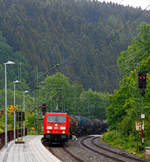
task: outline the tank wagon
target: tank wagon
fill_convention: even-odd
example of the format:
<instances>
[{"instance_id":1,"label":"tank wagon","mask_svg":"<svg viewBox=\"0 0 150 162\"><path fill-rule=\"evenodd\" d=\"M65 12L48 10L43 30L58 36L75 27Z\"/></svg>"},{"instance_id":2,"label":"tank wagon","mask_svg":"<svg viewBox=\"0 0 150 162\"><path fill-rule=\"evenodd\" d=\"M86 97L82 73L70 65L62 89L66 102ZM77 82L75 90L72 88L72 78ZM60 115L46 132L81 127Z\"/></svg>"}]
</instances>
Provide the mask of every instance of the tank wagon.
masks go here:
<instances>
[{"instance_id":1,"label":"tank wagon","mask_svg":"<svg viewBox=\"0 0 150 162\"><path fill-rule=\"evenodd\" d=\"M79 116L75 116L79 121L79 132L75 135L79 136L78 135L82 136L80 135L86 135L94 133L101 133L102 131L103 125L103 121L102 121L98 119L90 119L85 117Z\"/></svg>"},{"instance_id":2,"label":"tank wagon","mask_svg":"<svg viewBox=\"0 0 150 162\"><path fill-rule=\"evenodd\" d=\"M106 127L106 123L103 123L103 121L96 119L90 119L85 117L79 116L75 116L71 115L70 117L67 113L61 113L55 112L57 113L46 113L46 115L44 117L44 136L42 139L42 143L46 143L50 144L55 142L64 144L72 135L79 136L95 133L101 133L105 130L104 128Z\"/></svg>"}]
</instances>

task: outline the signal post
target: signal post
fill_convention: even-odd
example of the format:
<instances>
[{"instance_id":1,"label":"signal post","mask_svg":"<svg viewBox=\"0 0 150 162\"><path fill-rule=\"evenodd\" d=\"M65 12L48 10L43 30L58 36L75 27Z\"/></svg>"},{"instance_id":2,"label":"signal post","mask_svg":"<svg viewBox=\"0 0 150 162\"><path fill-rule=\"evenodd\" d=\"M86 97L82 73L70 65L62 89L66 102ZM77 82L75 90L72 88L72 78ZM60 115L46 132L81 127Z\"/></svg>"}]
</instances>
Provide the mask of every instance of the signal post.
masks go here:
<instances>
[{"instance_id":1,"label":"signal post","mask_svg":"<svg viewBox=\"0 0 150 162\"><path fill-rule=\"evenodd\" d=\"M143 149L144 139L144 122L143 120L145 119L145 115L141 113L143 113L142 109L140 113L140 121L136 122L136 131L138 135L139 138L139 134L140 135L141 147L142 147L141 149L139 145L138 147L138 142L137 144L137 149L138 151L142 149L143 151L144 147ZM138 86L141 96L144 96L146 92L146 73L145 71L142 71L138 72ZM137 142L139 141L138 140L137 138Z\"/></svg>"},{"instance_id":2,"label":"signal post","mask_svg":"<svg viewBox=\"0 0 150 162\"><path fill-rule=\"evenodd\" d=\"M15 142L16 144L20 144L24 143L23 138L23 122L25 122L25 112L16 112L16 120L18 123L18 136L16 141Z\"/></svg>"}]
</instances>

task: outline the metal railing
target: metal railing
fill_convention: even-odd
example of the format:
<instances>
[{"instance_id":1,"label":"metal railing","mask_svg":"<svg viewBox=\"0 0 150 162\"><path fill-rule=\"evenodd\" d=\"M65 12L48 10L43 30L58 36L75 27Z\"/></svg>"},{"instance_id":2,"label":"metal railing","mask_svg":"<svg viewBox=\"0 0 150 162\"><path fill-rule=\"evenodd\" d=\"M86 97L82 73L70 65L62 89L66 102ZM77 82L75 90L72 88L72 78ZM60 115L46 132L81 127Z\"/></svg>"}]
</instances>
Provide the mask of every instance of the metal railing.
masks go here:
<instances>
[{"instance_id":1,"label":"metal railing","mask_svg":"<svg viewBox=\"0 0 150 162\"><path fill-rule=\"evenodd\" d=\"M5 142L5 132L1 133L0 134L0 149L4 146ZM8 142L14 139L14 131L12 130L10 131L8 131ZM23 129L18 129L20 130L16 130L16 138L18 137L22 137L20 136L23 135ZM27 135L27 127L25 130L25 135Z\"/></svg>"}]
</instances>

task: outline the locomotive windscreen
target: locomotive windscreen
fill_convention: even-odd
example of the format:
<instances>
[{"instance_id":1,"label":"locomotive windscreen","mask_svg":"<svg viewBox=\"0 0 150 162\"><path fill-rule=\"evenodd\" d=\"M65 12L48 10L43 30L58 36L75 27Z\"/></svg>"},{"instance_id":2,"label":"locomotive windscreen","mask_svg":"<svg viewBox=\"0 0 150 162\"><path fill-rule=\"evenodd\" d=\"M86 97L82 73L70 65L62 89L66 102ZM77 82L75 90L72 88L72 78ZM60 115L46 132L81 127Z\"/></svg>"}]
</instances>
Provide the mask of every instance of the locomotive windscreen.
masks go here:
<instances>
[{"instance_id":1,"label":"locomotive windscreen","mask_svg":"<svg viewBox=\"0 0 150 162\"><path fill-rule=\"evenodd\" d=\"M51 115L47 116L47 122L54 123L56 122L61 123L65 123L66 121L66 116L58 116Z\"/></svg>"}]
</instances>

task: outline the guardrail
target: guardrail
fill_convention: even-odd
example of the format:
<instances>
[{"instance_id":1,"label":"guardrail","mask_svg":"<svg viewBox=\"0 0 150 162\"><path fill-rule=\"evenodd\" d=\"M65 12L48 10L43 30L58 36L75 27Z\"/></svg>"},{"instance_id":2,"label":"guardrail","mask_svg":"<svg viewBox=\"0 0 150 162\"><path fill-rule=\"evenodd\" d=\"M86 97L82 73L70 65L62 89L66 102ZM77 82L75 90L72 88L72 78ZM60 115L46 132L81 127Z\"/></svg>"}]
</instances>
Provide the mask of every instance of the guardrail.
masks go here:
<instances>
[{"instance_id":1,"label":"guardrail","mask_svg":"<svg viewBox=\"0 0 150 162\"><path fill-rule=\"evenodd\" d=\"M4 133L0 133L0 149L4 146L5 142L5 131ZM8 131L8 142L14 139L14 131L12 130L10 131ZM23 129L19 129L17 130L16 131L16 138L21 136L22 133L23 135ZM27 127L25 130L25 135L27 135Z\"/></svg>"}]
</instances>

